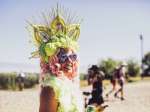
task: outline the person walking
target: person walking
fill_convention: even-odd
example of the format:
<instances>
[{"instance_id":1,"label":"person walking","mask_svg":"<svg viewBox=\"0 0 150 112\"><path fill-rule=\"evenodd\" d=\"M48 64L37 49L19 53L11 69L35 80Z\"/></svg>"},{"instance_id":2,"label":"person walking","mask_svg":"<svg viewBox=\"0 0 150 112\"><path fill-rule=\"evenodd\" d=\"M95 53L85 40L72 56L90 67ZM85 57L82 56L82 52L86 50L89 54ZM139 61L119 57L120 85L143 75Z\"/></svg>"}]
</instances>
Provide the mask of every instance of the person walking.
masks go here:
<instances>
[{"instance_id":1,"label":"person walking","mask_svg":"<svg viewBox=\"0 0 150 112\"><path fill-rule=\"evenodd\" d=\"M22 91L24 88L25 76L26 75L22 72L20 72L17 77L16 80L19 90L20 91Z\"/></svg>"},{"instance_id":2,"label":"person walking","mask_svg":"<svg viewBox=\"0 0 150 112\"><path fill-rule=\"evenodd\" d=\"M92 90L90 94L91 94L91 98L88 100L87 106L86 104L87 110L88 110L93 107L94 108L93 106L95 106L95 109L98 111L91 111L94 112L101 112L107 107L109 106L104 104L103 91L103 82L105 75L103 72L104 71L101 71L97 65L92 65L92 67L88 69L88 73L91 73L87 75L89 76L88 78L88 82L91 86L92 84ZM86 94L89 95L89 92Z\"/></svg>"},{"instance_id":3,"label":"person walking","mask_svg":"<svg viewBox=\"0 0 150 112\"><path fill-rule=\"evenodd\" d=\"M112 85L112 89L107 93L106 94L107 99L111 93L115 92L116 88L117 82L116 74L118 73L118 68L117 66L114 70L114 71L110 79L110 84Z\"/></svg>"},{"instance_id":4,"label":"person walking","mask_svg":"<svg viewBox=\"0 0 150 112\"><path fill-rule=\"evenodd\" d=\"M118 97L118 94L119 92L121 97L120 98L121 100L125 100L124 95L124 86L126 74L125 73L125 67L128 65L124 62L123 62L118 69L118 71L116 75L117 81L119 85L119 89L115 92L114 97L118 98L116 97Z\"/></svg>"}]
</instances>

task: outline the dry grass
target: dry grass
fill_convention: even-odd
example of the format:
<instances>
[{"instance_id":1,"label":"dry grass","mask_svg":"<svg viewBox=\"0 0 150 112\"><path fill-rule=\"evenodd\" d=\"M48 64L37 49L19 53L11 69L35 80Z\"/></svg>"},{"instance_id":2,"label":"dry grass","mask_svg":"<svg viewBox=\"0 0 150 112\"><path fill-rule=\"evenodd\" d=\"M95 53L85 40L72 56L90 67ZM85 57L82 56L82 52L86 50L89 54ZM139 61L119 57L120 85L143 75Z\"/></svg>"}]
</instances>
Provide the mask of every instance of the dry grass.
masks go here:
<instances>
[{"instance_id":1,"label":"dry grass","mask_svg":"<svg viewBox=\"0 0 150 112\"><path fill-rule=\"evenodd\" d=\"M80 83L80 87L82 88L88 86L88 82L85 80L81 80ZM103 83L104 86L108 86L110 84L110 80L104 80Z\"/></svg>"},{"instance_id":2,"label":"dry grass","mask_svg":"<svg viewBox=\"0 0 150 112\"><path fill-rule=\"evenodd\" d=\"M129 83L132 82L137 82L143 80L141 81L150 81L150 77L145 77L142 79L140 78L142 77L129 77L128 81ZM88 84L87 80L81 80L80 83L80 87L82 88L88 86ZM104 80L103 82L104 86L106 86L110 85L110 80Z\"/></svg>"}]
</instances>

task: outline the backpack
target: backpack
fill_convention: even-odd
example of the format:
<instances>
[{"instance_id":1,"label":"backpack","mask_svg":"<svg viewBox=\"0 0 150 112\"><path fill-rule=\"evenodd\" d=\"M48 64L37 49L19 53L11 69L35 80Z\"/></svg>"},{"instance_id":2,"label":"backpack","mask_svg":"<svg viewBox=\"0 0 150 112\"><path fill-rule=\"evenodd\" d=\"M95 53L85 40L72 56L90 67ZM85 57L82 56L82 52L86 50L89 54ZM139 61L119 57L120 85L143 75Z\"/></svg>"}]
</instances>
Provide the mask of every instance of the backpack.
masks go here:
<instances>
[{"instance_id":1,"label":"backpack","mask_svg":"<svg viewBox=\"0 0 150 112\"><path fill-rule=\"evenodd\" d=\"M120 72L120 68L118 69L116 69L114 74L117 79L120 79L121 75Z\"/></svg>"}]
</instances>

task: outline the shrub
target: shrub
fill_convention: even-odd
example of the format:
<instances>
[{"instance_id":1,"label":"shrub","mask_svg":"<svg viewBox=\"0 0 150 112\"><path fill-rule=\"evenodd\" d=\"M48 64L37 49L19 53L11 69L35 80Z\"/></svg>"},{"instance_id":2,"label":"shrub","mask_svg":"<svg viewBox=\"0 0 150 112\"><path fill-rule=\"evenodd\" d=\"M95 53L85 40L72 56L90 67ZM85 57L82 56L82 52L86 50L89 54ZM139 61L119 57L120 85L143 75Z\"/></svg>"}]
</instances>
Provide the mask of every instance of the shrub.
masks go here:
<instances>
[{"instance_id":1,"label":"shrub","mask_svg":"<svg viewBox=\"0 0 150 112\"><path fill-rule=\"evenodd\" d=\"M80 73L80 80L86 80L87 79L87 75L83 73Z\"/></svg>"},{"instance_id":2,"label":"shrub","mask_svg":"<svg viewBox=\"0 0 150 112\"><path fill-rule=\"evenodd\" d=\"M127 62L128 66L127 67L127 72L129 76L134 77L139 75L140 73L140 66L135 60L131 59L130 58Z\"/></svg>"},{"instance_id":3,"label":"shrub","mask_svg":"<svg viewBox=\"0 0 150 112\"><path fill-rule=\"evenodd\" d=\"M16 72L11 72L13 73L0 73L0 89L6 89L17 90L18 89L17 78L18 76ZM24 88L31 88L35 86L37 83L38 85L39 75L35 73L26 73L25 77L24 78Z\"/></svg>"}]
</instances>

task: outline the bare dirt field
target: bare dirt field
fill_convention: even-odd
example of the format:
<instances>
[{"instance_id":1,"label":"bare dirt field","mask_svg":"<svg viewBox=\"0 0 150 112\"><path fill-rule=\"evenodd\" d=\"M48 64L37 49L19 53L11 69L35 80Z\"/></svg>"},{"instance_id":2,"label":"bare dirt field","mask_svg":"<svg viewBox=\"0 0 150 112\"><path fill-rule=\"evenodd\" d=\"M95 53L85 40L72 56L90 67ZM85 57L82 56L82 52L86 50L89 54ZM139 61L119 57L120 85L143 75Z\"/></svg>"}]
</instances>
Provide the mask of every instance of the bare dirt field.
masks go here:
<instances>
[{"instance_id":1,"label":"bare dirt field","mask_svg":"<svg viewBox=\"0 0 150 112\"><path fill-rule=\"evenodd\" d=\"M115 99L113 96L113 95L109 97L108 101L106 103L110 106L104 110L106 111L104 112L150 112L150 81L141 81L139 82L127 84L125 86L125 99L124 101L120 101L120 99ZM38 112L39 102L39 89L27 89L21 92L17 91L16 92L12 91L8 91L0 90L0 112ZM110 88L111 87L106 87L108 88L104 91L108 91Z\"/></svg>"}]
</instances>

